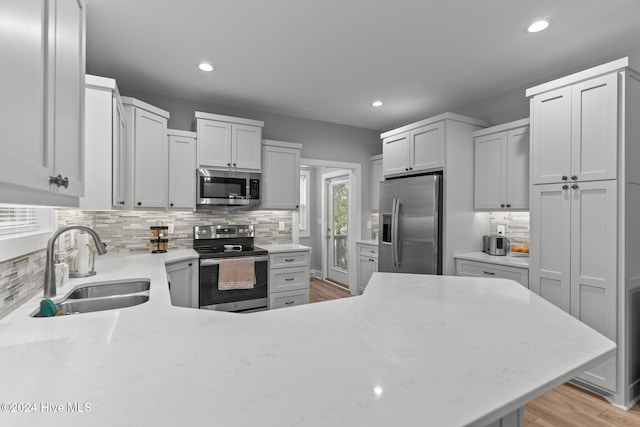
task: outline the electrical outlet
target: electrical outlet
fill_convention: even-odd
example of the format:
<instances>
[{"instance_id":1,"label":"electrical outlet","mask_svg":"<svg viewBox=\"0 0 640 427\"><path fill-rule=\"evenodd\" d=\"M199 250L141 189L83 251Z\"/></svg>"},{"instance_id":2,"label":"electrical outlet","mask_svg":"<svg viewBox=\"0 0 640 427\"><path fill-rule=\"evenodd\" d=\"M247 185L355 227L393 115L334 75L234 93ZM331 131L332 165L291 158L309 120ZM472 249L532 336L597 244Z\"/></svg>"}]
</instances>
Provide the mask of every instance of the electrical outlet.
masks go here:
<instances>
[{"instance_id":1,"label":"electrical outlet","mask_svg":"<svg viewBox=\"0 0 640 427\"><path fill-rule=\"evenodd\" d=\"M505 235L505 225L497 225L497 234L500 235Z\"/></svg>"},{"instance_id":2,"label":"electrical outlet","mask_svg":"<svg viewBox=\"0 0 640 427\"><path fill-rule=\"evenodd\" d=\"M174 234L174 224L170 223L169 225L168 223L168 234Z\"/></svg>"},{"instance_id":3,"label":"electrical outlet","mask_svg":"<svg viewBox=\"0 0 640 427\"><path fill-rule=\"evenodd\" d=\"M284 221L280 221L279 224L279 231L284 231L285 229L285 223Z\"/></svg>"}]
</instances>

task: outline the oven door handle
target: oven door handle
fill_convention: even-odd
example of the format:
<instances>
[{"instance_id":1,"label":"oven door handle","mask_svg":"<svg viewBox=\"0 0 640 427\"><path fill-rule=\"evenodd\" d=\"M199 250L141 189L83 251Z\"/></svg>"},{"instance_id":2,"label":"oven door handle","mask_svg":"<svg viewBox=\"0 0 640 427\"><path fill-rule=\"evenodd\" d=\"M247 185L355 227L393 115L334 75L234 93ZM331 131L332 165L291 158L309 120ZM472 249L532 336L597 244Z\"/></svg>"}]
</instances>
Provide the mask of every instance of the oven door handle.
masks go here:
<instances>
[{"instance_id":1,"label":"oven door handle","mask_svg":"<svg viewBox=\"0 0 640 427\"><path fill-rule=\"evenodd\" d=\"M221 261L225 260L224 259L216 258L214 259L208 258L204 259L200 259L200 266L208 266L219 265ZM257 256L259 257L255 257L255 262L263 262L268 260L268 256ZM247 258L245 257L235 257L233 258L226 258L228 259Z\"/></svg>"}]
</instances>

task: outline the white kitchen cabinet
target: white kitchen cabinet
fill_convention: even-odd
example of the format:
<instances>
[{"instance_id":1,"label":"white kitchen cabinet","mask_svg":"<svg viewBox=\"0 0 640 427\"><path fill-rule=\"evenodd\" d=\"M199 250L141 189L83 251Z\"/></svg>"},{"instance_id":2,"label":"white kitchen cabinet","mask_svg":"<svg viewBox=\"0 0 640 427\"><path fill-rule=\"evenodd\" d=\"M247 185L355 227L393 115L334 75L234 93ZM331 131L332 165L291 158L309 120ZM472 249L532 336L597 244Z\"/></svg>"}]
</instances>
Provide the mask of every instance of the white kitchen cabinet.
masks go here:
<instances>
[{"instance_id":1,"label":"white kitchen cabinet","mask_svg":"<svg viewBox=\"0 0 640 427\"><path fill-rule=\"evenodd\" d=\"M302 148L302 144L283 142L278 141L264 140L262 158L263 164L262 168L261 195L261 207L264 209L286 209L293 210L299 208L300 200L300 155Z\"/></svg>"},{"instance_id":2,"label":"white kitchen cabinet","mask_svg":"<svg viewBox=\"0 0 640 427\"><path fill-rule=\"evenodd\" d=\"M456 276L480 277L508 279L515 281L528 288L529 282L529 272L527 268L476 261L464 259L456 259Z\"/></svg>"},{"instance_id":3,"label":"white kitchen cabinet","mask_svg":"<svg viewBox=\"0 0 640 427\"><path fill-rule=\"evenodd\" d=\"M428 124L396 134L383 138L383 173L385 177L404 174L412 174L418 172L442 168L444 164L444 146L445 142L444 121L437 122Z\"/></svg>"},{"instance_id":4,"label":"white kitchen cabinet","mask_svg":"<svg viewBox=\"0 0 640 427\"><path fill-rule=\"evenodd\" d=\"M116 82L112 79L90 75L86 75L85 102L85 149L84 156L85 168L88 172L85 177L85 196L80 199L80 209L109 210L113 208L120 208L125 205L126 193L126 161L125 157L126 145L126 125L123 108Z\"/></svg>"},{"instance_id":5,"label":"white kitchen cabinet","mask_svg":"<svg viewBox=\"0 0 640 427\"><path fill-rule=\"evenodd\" d=\"M478 252L482 249L482 236L489 233L489 213L474 211L474 149L473 132L486 127L487 123L476 119L452 113L444 113L381 134L383 149L383 176L389 178L439 171L443 173L442 202L442 270L444 275L455 275L455 267L454 254ZM403 158L414 159L413 170L404 170L410 167L402 162ZM417 170L415 164L421 164L425 169ZM410 154L412 145L414 153Z\"/></svg>"},{"instance_id":6,"label":"white kitchen cabinet","mask_svg":"<svg viewBox=\"0 0 640 427\"><path fill-rule=\"evenodd\" d=\"M169 187L168 192L169 210L195 210L196 184L196 133L170 129L168 132L169 140L168 138L169 176L168 183Z\"/></svg>"},{"instance_id":7,"label":"white kitchen cabinet","mask_svg":"<svg viewBox=\"0 0 640 427\"><path fill-rule=\"evenodd\" d=\"M475 195L474 200L475 210L529 210L529 119L524 119L474 132L475 152L475 178L474 185Z\"/></svg>"},{"instance_id":8,"label":"white kitchen cabinet","mask_svg":"<svg viewBox=\"0 0 640 427\"><path fill-rule=\"evenodd\" d=\"M23 203L43 205L78 206L78 199L84 192L83 146L85 45L85 1L7 0L0 5L0 15L21 25L0 26L0 38L6 41L0 44L0 53L5 60L0 70L0 91L6 101L0 109L0 125L3 130L3 141L0 145L0 199L5 203ZM29 37L24 37L24 28L29 28Z\"/></svg>"},{"instance_id":9,"label":"white kitchen cabinet","mask_svg":"<svg viewBox=\"0 0 640 427\"><path fill-rule=\"evenodd\" d=\"M358 260L357 279L358 287L357 291L361 295L364 291L373 273L378 271L378 248L377 244L373 244L358 242L357 245Z\"/></svg>"},{"instance_id":10,"label":"white kitchen cabinet","mask_svg":"<svg viewBox=\"0 0 640 427\"><path fill-rule=\"evenodd\" d=\"M309 303L310 252L307 250L302 251L290 251L271 253L269 255L269 308L274 309Z\"/></svg>"},{"instance_id":11,"label":"white kitchen cabinet","mask_svg":"<svg viewBox=\"0 0 640 427\"><path fill-rule=\"evenodd\" d=\"M617 197L617 184L615 180L576 183L535 185L533 191L533 208L531 216L531 240L534 246L531 255L531 290L548 300L612 340L616 342L617 303L616 299ZM616 368L615 357L592 370L588 371L581 376L590 382L611 391L616 390Z\"/></svg>"},{"instance_id":12,"label":"white kitchen cabinet","mask_svg":"<svg viewBox=\"0 0 640 427\"><path fill-rule=\"evenodd\" d=\"M628 58L623 58L526 90L527 96L531 97L531 146L532 188L530 226L530 289L617 343L618 350L615 356L579 375L574 382L600 392L615 404L627 407L640 396L636 385L640 380L640 371L631 367L639 364L635 343L640 327L631 321L633 312L640 309L639 299L631 297L640 287L640 266L636 256L640 249L640 240L635 237L640 229L640 158L640 127L636 118L640 116L640 75L628 67Z\"/></svg>"},{"instance_id":13,"label":"white kitchen cabinet","mask_svg":"<svg viewBox=\"0 0 640 427\"><path fill-rule=\"evenodd\" d=\"M264 122L260 121L220 115L200 112L195 112L195 119L198 144L197 163L199 168L210 169L235 170L257 172L261 171L261 152L262 130Z\"/></svg>"},{"instance_id":14,"label":"white kitchen cabinet","mask_svg":"<svg viewBox=\"0 0 640 427\"><path fill-rule=\"evenodd\" d=\"M166 268L170 289L170 296L172 305L176 306L185 307L198 308L199 300L198 292L199 286L198 263L198 258L166 264Z\"/></svg>"},{"instance_id":15,"label":"white kitchen cabinet","mask_svg":"<svg viewBox=\"0 0 640 427\"><path fill-rule=\"evenodd\" d=\"M167 124L170 113L133 98L122 97L128 127L127 132L128 176L133 178L128 179L128 193L133 195L129 199L133 201L132 209L167 209L168 190L168 147Z\"/></svg>"},{"instance_id":16,"label":"white kitchen cabinet","mask_svg":"<svg viewBox=\"0 0 640 427\"><path fill-rule=\"evenodd\" d=\"M536 95L531 99L531 110L534 117L532 134L534 139L531 152L532 183L539 184L568 181L581 181L615 179L617 175L618 91L618 74L614 72Z\"/></svg>"},{"instance_id":17,"label":"white kitchen cabinet","mask_svg":"<svg viewBox=\"0 0 640 427\"><path fill-rule=\"evenodd\" d=\"M371 197L371 210L374 212L378 212L379 208L380 181L384 180L382 171L383 167L383 159L382 155L377 155L370 158L370 175Z\"/></svg>"}]
</instances>

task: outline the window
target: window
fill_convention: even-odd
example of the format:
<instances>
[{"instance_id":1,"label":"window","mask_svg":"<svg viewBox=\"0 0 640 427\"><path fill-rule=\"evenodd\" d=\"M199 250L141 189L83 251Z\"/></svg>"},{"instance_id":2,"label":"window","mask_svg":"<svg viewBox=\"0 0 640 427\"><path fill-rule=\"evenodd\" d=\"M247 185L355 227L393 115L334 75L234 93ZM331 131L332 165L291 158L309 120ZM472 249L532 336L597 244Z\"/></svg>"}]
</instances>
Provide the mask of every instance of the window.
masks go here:
<instances>
[{"instance_id":1,"label":"window","mask_svg":"<svg viewBox=\"0 0 640 427\"><path fill-rule=\"evenodd\" d=\"M0 206L0 262L14 258L40 250L44 249L57 220L53 209L48 208L30 207L14 207Z\"/></svg>"},{"instance_id":2,"label":"window","mask_svg":"<svg viewBox=\"0 0 640 427\"><path fill-rule=\"evenodd\" d=\"M0 235L6 235L33 231L38 229L38 219L35 208L29 207L10 207L8 208L0 208Z\"/></svg>"},{"instance_id":3,"label":"window","mask_svg":"<svg viewBox=\"0 0 640 427\"><path fill-rule=\"evenodd\" d=\"M299 217L299 225L300 237L310 237L310 214L309 210L310 192L310 171L306 170L300 170L300 194Z\"/></svg>"}]
</instances>

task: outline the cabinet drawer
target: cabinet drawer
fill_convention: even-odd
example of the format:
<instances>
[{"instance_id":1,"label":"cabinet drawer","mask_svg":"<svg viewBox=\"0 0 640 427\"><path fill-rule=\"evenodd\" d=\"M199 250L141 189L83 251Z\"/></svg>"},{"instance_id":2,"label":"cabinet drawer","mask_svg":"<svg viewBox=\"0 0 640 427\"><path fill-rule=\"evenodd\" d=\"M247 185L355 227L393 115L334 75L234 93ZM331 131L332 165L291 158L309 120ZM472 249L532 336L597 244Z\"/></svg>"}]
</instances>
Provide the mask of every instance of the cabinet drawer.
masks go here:
<instances>
[{"instance_id":1,"label":"cabinet drawer","mask_svg":"<svg viewBox=\"0 0 640 427\"><path fill-rule=\"evenodd\" d=\"M363 245L358 245L359 247L358 252L360 256L364 256L374 258L378 258L378 247L376 246L361 244Z\"/></svg>"},{"instance_id":2,"label":"cabinet drawer","mask_svg":"<svg viewBox=\"0 0 640 427\"><path fill-rule=\"evenodd\" d=\"M299 266L309 266L309 251L302 251L300 252L291 252L270 254L269 257L270 264L270 268L294 267Z\"/></svg>"},{"instance_id":3,"label":"cabinet drawer","mask_svg":"<svg viewBox=\"0 0 640 427\"><path fill-rule=\"evenodd\" d=\"M478 262L462 260L456 260L456 275L461 276L483 277L509 279L517 282L528 288L528 269Z\"/></svg>"},{"instance_id":4,"label":"cabinet drawer","mask_svg":"<svg viewBox=\"0 0 640 427\"><path fill-rule=\"evenodd\" d=\"M277 292L308 288L309 284L309 268L303 268L289 267L291 268L281 268L270 271L270 276L269 280L270 292Z\"/></svg>"},{"instance_id":5,"label":"cabinet drawer","mask_svg":"<svg viewBox=\"0 0 640 427\"><path fill-rule=\"evenodd\" d=\"M270 309L276 309L280 308L306 304L309 302L309 289L302 289L304 290L299 290L280 292L270 294Z\"/></svg>"}]
</instances>

